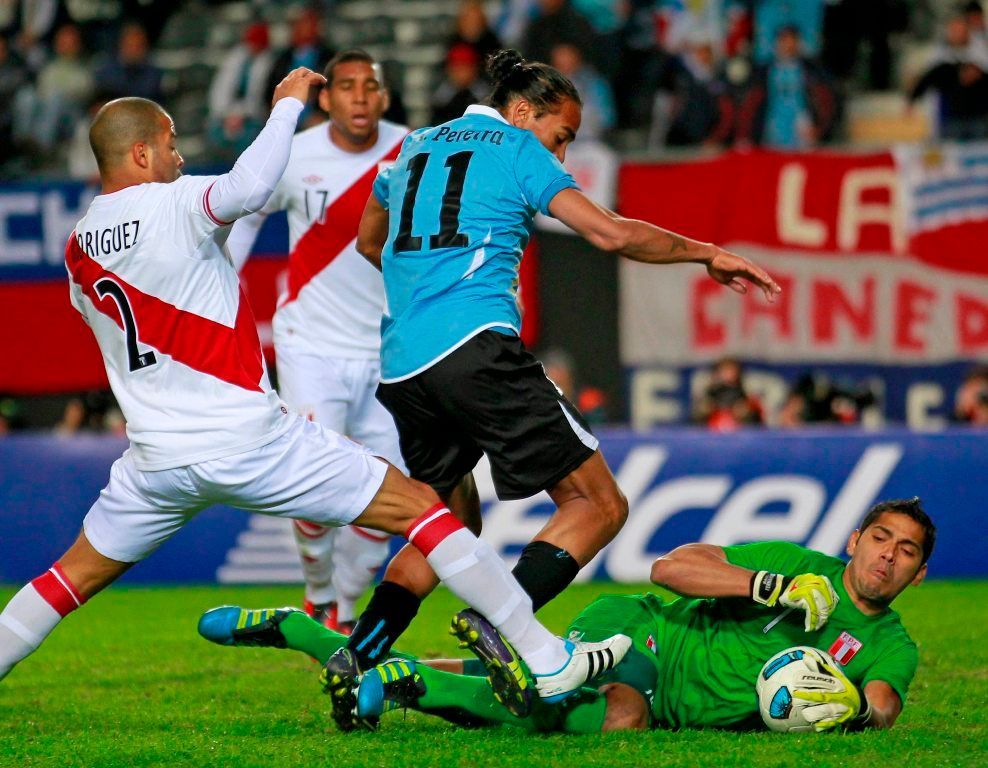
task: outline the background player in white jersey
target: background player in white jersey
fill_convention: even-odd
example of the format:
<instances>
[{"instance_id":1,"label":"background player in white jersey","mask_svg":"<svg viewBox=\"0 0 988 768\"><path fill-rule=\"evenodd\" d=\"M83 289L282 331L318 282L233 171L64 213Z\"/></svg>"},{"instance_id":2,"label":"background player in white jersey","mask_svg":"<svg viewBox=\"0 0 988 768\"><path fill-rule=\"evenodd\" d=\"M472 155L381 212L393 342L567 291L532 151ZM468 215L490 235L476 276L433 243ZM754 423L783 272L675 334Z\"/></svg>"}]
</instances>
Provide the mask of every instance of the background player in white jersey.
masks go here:
<instances>
[{"instance_id":1,"label":"background player in white jersey","mask_svg":"<svg viewBox=\"0 0 988 768\"><path fill-rule=\"evenodd\" d=\"M102 189L72 233L65 249L71 300L91 328L100 347L110 383L126 419L131 446L111 467L110 479L84 520L82 534L53 567L20 590L0 613L0 678L35 650L65 616L156 549L203 508L220 503L277 516L334 525L356 523L390 533L404 533L454 593L488 616L520 651L535 674L540 694L547 699L570 693L591 676L605 654L616 664L628 649L630 638L618 635L606 644L576 646L553 636L535 620L529 599L493 551L457 521L429 487L410 479L371 452L317 424L290 412L269 386L253 317L223 244L232 221L263 206L288 163L293 132L310 86L325 82L322 76L300 67L275 89L273 110L263 131L227 174L216 177L181 176L182 158L176 149L173 119L158 105L145 99L123 98L106 104L95 117L89 136L100 170Z\"/></svg>"},{"instance_id":2,"label":"background player in white jersey","mask_svg":"<svg viewBox=\"0 0 988 768\"><path fill-rule=\"evenodd\" d=\"M382 275L356 251L355 240L362 211L380 164L395 159L408 129L380 119L389 104L381 68L367 52L354 48L337 53L325 67L326 84L319 93L319 105L329 114L329 121L296 134L287 169L261 212L236 221L226 245L237 268L245 262L268 213L287 210L289 230L289 278L273 320L278 392L290 408L362 444L404 470L393 418L374 396L380 379L380 323L385 301ZM331 528L302 521L292 522L305 578L305 611L328 627L348 633L355 620L355 601L364 593L388 555L389 537L358 527Z\"/></svg>"}]
</instances>

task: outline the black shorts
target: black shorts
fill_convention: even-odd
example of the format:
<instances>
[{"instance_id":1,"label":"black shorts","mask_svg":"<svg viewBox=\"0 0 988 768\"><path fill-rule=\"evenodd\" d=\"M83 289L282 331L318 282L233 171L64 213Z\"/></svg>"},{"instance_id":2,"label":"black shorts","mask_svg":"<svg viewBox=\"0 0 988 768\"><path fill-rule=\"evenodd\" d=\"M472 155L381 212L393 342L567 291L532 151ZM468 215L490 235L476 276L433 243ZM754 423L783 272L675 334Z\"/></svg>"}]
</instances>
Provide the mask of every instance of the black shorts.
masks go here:
<instances>
[{"instance_id":1,"label":"black shorts","mask_svg":"<svg viewBox=\"0 0 988 768\"><path fill-rule=\"evenodd\" d=\"M526 498L552 487L584 463L596 451L597 443L583 417L546 376L541 363L525 348L520 338L489 330L481 332L427 370L408 379L379 385L376 396L394 417L399 434L401 451L411 476L429 485L445 498L486 452L490 461L496 493L501 500Z\"/></svg>"}]
</instances>

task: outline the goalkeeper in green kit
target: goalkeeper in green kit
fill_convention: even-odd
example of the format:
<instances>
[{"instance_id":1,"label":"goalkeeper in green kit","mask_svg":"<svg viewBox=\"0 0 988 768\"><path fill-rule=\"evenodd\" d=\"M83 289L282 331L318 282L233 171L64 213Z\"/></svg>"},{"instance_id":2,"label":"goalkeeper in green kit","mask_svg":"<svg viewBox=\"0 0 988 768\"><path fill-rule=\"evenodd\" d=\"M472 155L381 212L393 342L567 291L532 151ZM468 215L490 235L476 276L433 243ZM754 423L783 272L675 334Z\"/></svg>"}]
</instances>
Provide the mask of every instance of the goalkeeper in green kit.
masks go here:
<instances>
[{"instance_id":1,"label":"goalkeeper in green kit","mask_svg":"<svg viewBox=\"0 0 988 768\"><path fill-rule=\"evenodd\" d=\"M844 692L793 691L814 702L804 713L819 731L842 727L891 727L901 710L917 665L917 649L889 604L908 586L922 581L937 531L917 499L885 502L873 506L848 542L849 563L788 542L767 542L724 547L705 544L687 544L654 561L650 579L682 596L667 602L652 594L629 596L605 595L593 601L569 626L569 637L594 641L622 632L634 642L623 661L598 680L599 688L584 688L559 705L538 704L527 718L516 718L497 702L476 660L422 661L400 655L367 671L359 681L356 716L366 727L374 727L382 713L408 707L465 724L504 723L531 731L587 733L624 729L702 727L744 728L761 726L753 684L767 658L792 646L805 645L828 651L839 664L822 670L846 683ZM198 627L205 638L226 645L264 645L294 648L323 662L347 640L292 609L246 610L228 606L205 612Z\"/></svg>"}]
</instances>

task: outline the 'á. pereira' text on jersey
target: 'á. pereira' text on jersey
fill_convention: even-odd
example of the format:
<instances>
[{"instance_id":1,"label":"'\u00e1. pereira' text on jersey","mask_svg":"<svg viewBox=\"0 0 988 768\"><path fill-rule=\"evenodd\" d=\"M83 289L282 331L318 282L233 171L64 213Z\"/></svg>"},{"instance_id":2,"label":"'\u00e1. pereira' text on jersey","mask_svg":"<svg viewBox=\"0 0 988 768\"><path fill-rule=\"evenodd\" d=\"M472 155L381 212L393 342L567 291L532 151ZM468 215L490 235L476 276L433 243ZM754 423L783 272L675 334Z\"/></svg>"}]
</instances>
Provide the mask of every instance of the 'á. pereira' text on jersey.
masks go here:
<instances>
[{"instance_id":1,"label":"'\u00e1. pereira' text on jersey","mask_svg":"<svg viewBox=\"0 0 988 768\"><path fill-rule=\"evenodd\" d=\"M171 183L139 184L96 197L65 246L71 301L91 327L102 352L110 384L125 417L136 466L143 470L165 469L229 455L272 441L291 425L292 418L270 387L253 316L237 275L221 247L228 230L209 212L208 191L216 177L184 176Z\"/></svg>"},{"instance_id":2,"label":"'\u00e1. pereira' text on jersey","mask_svg":"<svg viewBox=\"0 0 988 768\"><path fill-rule=\"evenodd\" d=\"M577 184L532 132L509 125L493 108L474 105L461 117L439 126L414 131L404 142L397 161L379 174L374 184L374 196L389 212L389 234L381 257L388 308L382 324L382 381L390 382L406 379L426 369L470 338L486 328L518 334L521 320L517 294L519 263L530 236L536 212L547 214L549 203L558 192Z\"/></svg>"},{"instance_id":3,"label":"'\u00e1. pereira' text on jersey","mask_svg":"<svg viewBox=\"0 0 988 768\"><path fill-rule=\"evenodd\" d=\"M289 344L315 354L354 359L377 359L380 354L380 325L386 300L380 272L357 252L355 245L359 223L375 178L382 165L394 160L408 129L381 120L375 145L361 152L348 152L336 146L330 139L328 122L303 131L294 136L289 164L263 212L286 210L289 228L289 260L288 279L273 320L275 346Z\"/></svg>"}]
</instances>

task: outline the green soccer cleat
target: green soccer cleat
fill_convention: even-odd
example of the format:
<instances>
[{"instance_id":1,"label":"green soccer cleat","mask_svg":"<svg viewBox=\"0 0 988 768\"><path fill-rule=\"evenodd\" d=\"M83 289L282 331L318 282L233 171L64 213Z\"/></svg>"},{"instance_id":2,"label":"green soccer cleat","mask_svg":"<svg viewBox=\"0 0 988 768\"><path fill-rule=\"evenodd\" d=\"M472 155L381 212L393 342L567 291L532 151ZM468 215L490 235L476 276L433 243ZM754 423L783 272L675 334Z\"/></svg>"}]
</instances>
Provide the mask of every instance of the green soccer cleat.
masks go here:
<instances>
[{"instance_id":1,"label":"green soccer cleat","mask_svg":"<svg viewBox=\"0 0 988 768\"><path fill-rule=\"evenodd\" d=\"M362 675L356 691L356 714L362 718L379 718L383 713L412 706L426 691L425 682L418 672L414 661L395 658L377 665Z\"/></svg>"},{"instance_id":2,"label":"green soccer cleat","mask_svg":"<svg viewBox=\"0 0 988 768\"><path fill-rule=\"evenodd\" d=\"M520 659L512 648L483 616L473 609L464 609L453 617L450 633L458 638L461 648L467 648L480 659L488 673L488 679L496 699L518 718L529 715L534 697Z\"/></svg>"},{"instance_id":3,"label":"green soccer cleat","mask_svg":"<svg viewBox=\"0 0 988 768\"><path fill-rule=\"evenodd\" d=\"M221 606L207 611L201 616L198 625L198 632L205 639L224 646L249 646L287 648L286 640L280 629L280 624L288 616L301 611L292 607L260 609L248 609L237 606Z\"/></svg>"},{"instance_id":4,"label":"green soccer cleat","mask_svg":"<svg viewBox=\"0 0 988 768\"><path fill-rule=\"evenodd\" d=\"M323 692L331 696L332 716L341 731L349 732L359 728L373 731L378 727L377 718L359 716L357 709L357 690L361 680L361 676L356 658L348 648L341 648L332 655L323 667L320 676L320 681L323 686Z\"/></svg>"}]
</instances>

